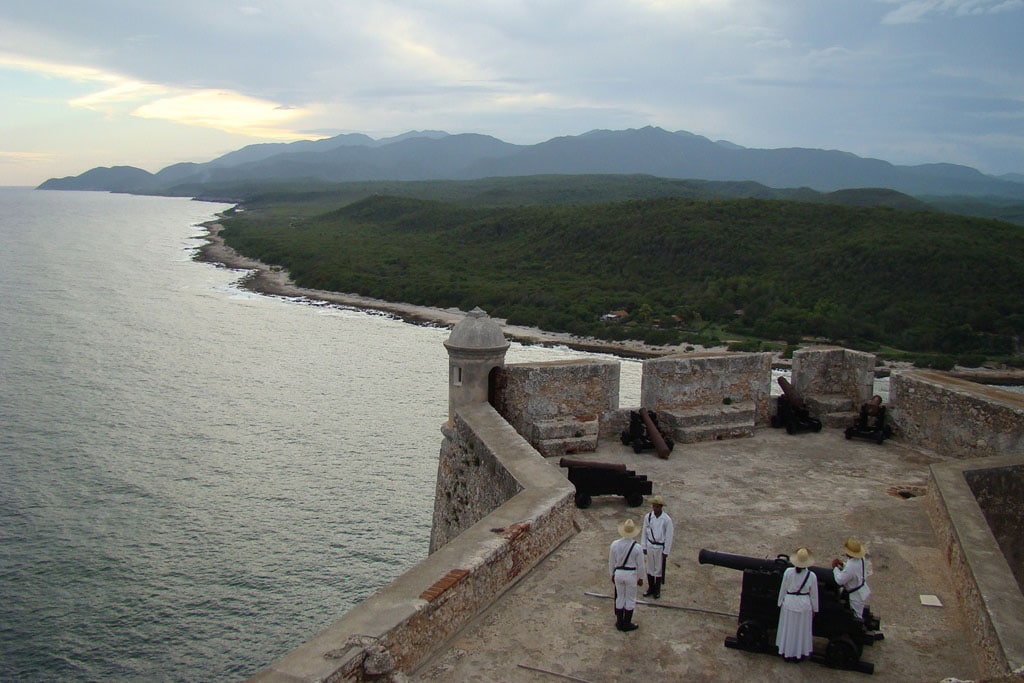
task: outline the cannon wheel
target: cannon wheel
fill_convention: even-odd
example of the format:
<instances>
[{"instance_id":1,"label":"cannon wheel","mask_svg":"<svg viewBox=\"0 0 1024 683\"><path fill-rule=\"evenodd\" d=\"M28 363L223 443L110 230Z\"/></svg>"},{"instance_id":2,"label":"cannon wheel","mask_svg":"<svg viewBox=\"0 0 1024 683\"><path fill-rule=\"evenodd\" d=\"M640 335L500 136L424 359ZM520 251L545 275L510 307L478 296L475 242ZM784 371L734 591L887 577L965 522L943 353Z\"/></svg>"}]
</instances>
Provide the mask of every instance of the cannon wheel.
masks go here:
<instances>
[{"instance_id":1,"label":"cannon wheel","mask_svg":"<svg viewBox=\"0 0 1024 683\"><path fill-rule=\"evenodd\" d=\"M844 435L846 439L847 440L851 440L852 438L851 428L846 428L844 431Z\"/></svg>"},{"instance_id":2,"label":"cannon wheel","mask_svg":"<svg viewBox=\"0 0 1024 683\"><path fill-rule=\"evenodd\" d=\"M643 445L639 439L635 439L637 440L633 440L633 444L632 444L634 452L637 454L641 453L643 449Z\"/></svg>"},{"instance_id":3,"label":"cannon wheel","mask_svg":"<svg viewBox=\"0 0 1024 683\"><path fill-rule=\"evenodd\" d=\"M885 434L883 430L879 430L876 436L876 443L880 445L883 444L885 438Z\"/></svg>"},{"instance_id":4,"label":"cannon wheel","mask_svg":"<svg viewBox=\"0 0 1024 683\"><path fill-rule=\"evenodd\" d=\"M644 501L644 498L642 494L638 492L634 492L626 496L626 500L627 504L631 507L637 507L642 505Z\"/></svg>"},{"instance_id":5,"label":"cannon wheel","mask_svg":"<svg viewBox=\"0 0 1024 683\"><path fill-rule=\"evenodd\" d=\"M786 432L791 435L795 433L796 429L795 430L795 426L792 422L788 422L785 426Z\"/></svg>"},{"instance_id":6,"label":"cannon wheel","mask_svg":"<svg viewBox=\"0 0 1024 683\"><path fill-rule=\"evenodd\" d=\"M860 657L860 653L857 646L849 637L844 635L838 638L829 640L826 650L825 657L826 663L830 668L845 669L855 669Z\"/></svg>"},{"instance_id":7,"label":"cannon wheel","mask_svg":"<svg viewBox=\"0 0 1024 683\"><path fill-rule=\"evenodd\" d=\"M575 495L575 504L577 508L583 509L587 508L591 505L592 499L590 495L585 493L581 493L577 492Z\"/></svg>"},{"instance_id":8,"label":"cannon wheel","mask_svg":"<svg viewBox=\"0 0 1024 683\"><path fill-rule=\"evenodd\" d=\"M820 432L822 428L822 423L819 421L815 423L814 427L814 431L816 432Z\"/></svg>"},{"instance_id":9,"label":"cannon wheel","mask_svg":"<svg viewBox=\"0 0 1024 683\"><path fill-rule=\"evenodd\" d=\"M741 648L749 651L760 652L768 650L768 633L764 626L759 622L755 620L748 620L741 623L737 629L737 633L736 638Z\"/></svg>"},{"instance_id":10,"label":"cannon wheel","mask_svg":"<svg viewBox=\"0 0 1024 683\"><path fill-rule=\"evenodd\" d=\"M629 445L632 439L631 435L628 430L623 430L620 434L620 439L623 445Z\"/></svg>"}]
</instances>

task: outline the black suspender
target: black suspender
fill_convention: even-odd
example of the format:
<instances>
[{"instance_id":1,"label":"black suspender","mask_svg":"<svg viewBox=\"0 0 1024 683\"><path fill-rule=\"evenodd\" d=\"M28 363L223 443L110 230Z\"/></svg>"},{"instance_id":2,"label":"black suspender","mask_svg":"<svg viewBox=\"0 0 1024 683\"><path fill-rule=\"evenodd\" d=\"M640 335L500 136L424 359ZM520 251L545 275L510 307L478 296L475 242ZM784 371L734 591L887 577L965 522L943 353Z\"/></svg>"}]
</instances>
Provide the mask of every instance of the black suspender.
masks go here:
<instances>
[{"instance_id":1,"label":"black suspender","mask_svg":"<svg viewBox=\"0 0 1024 683\"><path fill-rule=\"evenodd\" d=\"M785 594L788 595L809 595L812 593L809 591L806 593L803 592L805 586L807 586L807 580L811 578L811 569L806 569L807 573L804 576L804 583L801 584L796 593L792 591L786 591Z\"/></svg>"},{"instance_id":2,"label":"black suspender","mask_svg":"<svg viewBox=\"0 0 1024 683\"><path fill-rule=\"evenodd\" d=\"M619 566L615 567L614 571L622 570L635 571L636 567L630 567L626 565L632 553L633 549L636 545L636 541L633 541L630 546L622 560Z\"/></svg>"}]
</instances>

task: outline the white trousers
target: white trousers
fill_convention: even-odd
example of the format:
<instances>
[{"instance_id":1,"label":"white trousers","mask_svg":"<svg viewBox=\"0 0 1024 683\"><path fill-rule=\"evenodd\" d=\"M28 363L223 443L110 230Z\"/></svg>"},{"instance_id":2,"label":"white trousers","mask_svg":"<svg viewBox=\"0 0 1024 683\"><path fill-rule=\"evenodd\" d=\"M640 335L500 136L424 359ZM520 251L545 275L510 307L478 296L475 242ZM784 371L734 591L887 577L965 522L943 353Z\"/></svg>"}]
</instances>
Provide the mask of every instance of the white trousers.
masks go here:
<instances>
[{"instance_id":1,"label":"white trousers","mask_svg":"<svg viewBox=\"0 0 1024 683\"><path fill-rule=\"evenodd\" d=\"M614 577L615 585L615 609L634 610L636 604L637 590L637 575L635 570L622 570L620 569L615 571Z\"/></svg>"}]
</instances>

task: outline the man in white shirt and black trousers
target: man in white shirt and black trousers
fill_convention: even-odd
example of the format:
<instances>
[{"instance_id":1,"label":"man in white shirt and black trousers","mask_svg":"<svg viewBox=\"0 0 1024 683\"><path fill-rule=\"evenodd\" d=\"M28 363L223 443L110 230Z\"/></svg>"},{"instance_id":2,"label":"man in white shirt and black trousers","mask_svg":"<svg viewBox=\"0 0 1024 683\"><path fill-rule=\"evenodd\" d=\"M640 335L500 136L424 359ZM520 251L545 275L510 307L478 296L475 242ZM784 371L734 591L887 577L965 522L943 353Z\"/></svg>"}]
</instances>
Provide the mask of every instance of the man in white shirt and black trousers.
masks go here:
<instances>
[{"instance_id":1,"label":"man in white shirt and black trousers","mask_svg":"<svg viewBox=\"0 0 1024 683\"><path fill-rule=\"evenodd\" d=\"M665 500L660 496L654 496L650 501L652 511L647 513L643 519L642 538L641 543L645 557L648 582L648 588L643 596L659 599L664 581L667 559L672 548L674 532L673 523L669 515L663 509Z\"/></svg>"}]
</instances>

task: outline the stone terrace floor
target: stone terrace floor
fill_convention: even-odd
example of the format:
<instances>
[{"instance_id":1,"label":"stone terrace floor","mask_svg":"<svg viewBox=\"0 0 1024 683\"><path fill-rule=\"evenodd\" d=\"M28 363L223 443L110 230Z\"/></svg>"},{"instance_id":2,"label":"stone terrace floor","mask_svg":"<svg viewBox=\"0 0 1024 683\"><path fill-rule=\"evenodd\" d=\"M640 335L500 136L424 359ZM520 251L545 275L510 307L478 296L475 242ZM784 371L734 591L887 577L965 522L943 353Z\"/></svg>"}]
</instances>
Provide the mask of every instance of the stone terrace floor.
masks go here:
<instances>
[{"instance_id":1,"label":"stone terrace floor","mask_svg":"<svg viewBox=\"0 0 1024 683\"><path fill-rule=\"evenodd\" d=\"M950 573L926 515L923 497L900 497L899 489L924 494L930 464L947 459L893 442L845 441L842 430L825 428L821 433L787 435L784 430L760 429L753 437L677 446L666 461L649 451L639 454L615 441L603 440L598 452L570 457L623 464L654 481L654 493L663 495L677 532L660 601L638 605L633 619L641 628L628 634L615 630L612 600L586 593L612 594L612 585L607 575L607 550L619 522L628 516L638 520L650 507L629 508L619 496L597 496L589 509L577 510L578 533L553 552L409 677L411 681L508 682L575 680L603 683L614 681L941 681L946 678L975 679L980 674L964 633L964 621L952 588ZM868 547L872 611L879 616L885 639L865 648L861 660L874 663L874 675L833 669L811 662L790 665L778 657L725 648L724 639L736 634L736 618L672 608L676 606L737 614L743 572L696 562L700 548L761 558L793 553L800 544L811 547L819 566L828 566L848 534L861 538ZM921 605L921 594L938 595L943 607ZM816 638L816 650L823 651L826 642ZM520 664L562 675L531 671Z\"/></svg>"}]
</instances>

